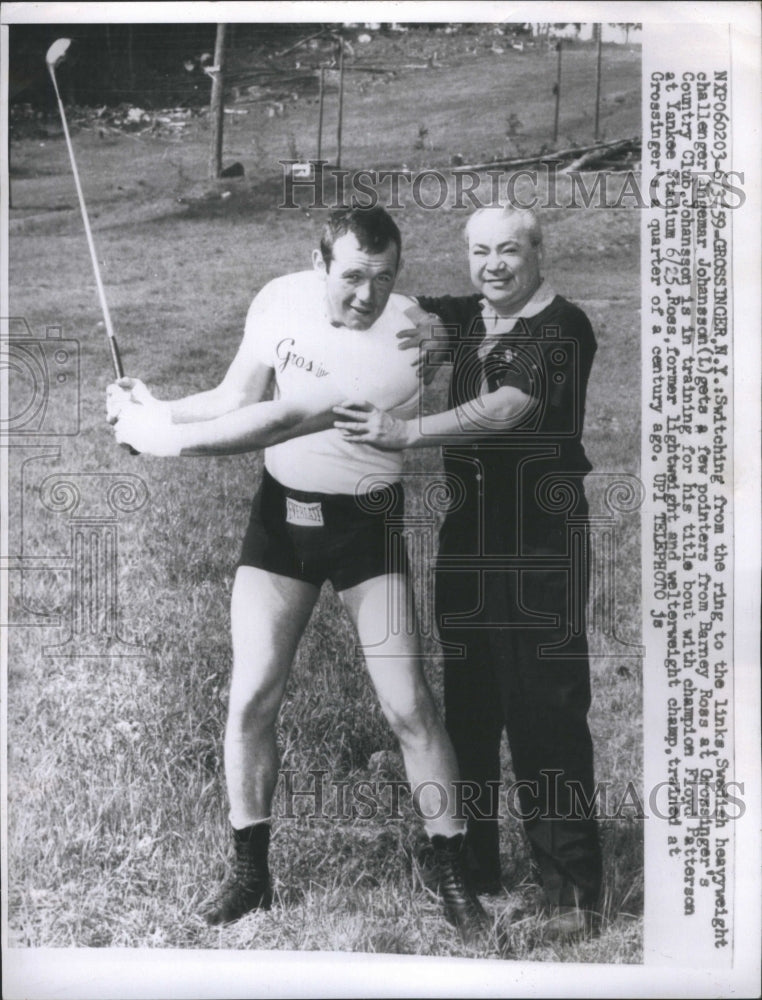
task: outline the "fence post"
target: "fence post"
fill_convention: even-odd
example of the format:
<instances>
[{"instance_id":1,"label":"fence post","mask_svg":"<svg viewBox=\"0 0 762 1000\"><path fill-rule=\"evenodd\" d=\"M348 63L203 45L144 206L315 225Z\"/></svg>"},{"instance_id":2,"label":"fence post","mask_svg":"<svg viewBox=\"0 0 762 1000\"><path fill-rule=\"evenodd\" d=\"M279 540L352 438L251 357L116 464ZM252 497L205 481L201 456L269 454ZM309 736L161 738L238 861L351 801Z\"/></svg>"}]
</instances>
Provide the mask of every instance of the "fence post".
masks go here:
<instances>
[{"instance_id":1,"label":"fence post","mask_svg":"<svg viewBox=\"0 0 762 1000\"><path fill-rule=\"evenodd\" d=\"M595 117L594 139L597 141L599 137L600 102L601 86L602 50L602 23L597 26L597 57L596 80Z\"/></svg>"},{"instance_id":2,"label":"fence post","mask_svg":"<svg viewBox=\"0 0 762 1000\"><path fill-rule=\"evenodd\" d=\"M212 76L212 86L210 106L210 115L212 124L211 141L208 169L209 179L218 179L221 173L224 111L224 73L225 51L225 24L217 24L214 59L215 70Z\"/></svg>"},{"instance_id":3,"label":"fence post","mask_svg":"<svg viewBox=\"0 0 762 1000\"><path fill-rule=\"evenodd\" d=\"M341 164L342 128L343 104L344 64L344 39L340 36L339 47L339 83L338 106L337 137L337 145L336 166L340 168Z\"/></svg>"},{"instance_id":4,"label":"fence post","mask_svg":"<svg viewBox=\"0 0 762 1000\"><path fill-rule=\"evenodd\" d=\"M554 89L556 98L555 107L553 143L557 143L558 137L560 100L561 92L562 49L562 42L559 40L556 47L558 52L557 71L557 81Z\"/></svg>"},{"instance_id":5,"label":"fence post","mask_svg":"<svg viewBox=\"0 0 762 1000\"><path fill-rule=\"evenodd\" d=\"M135 100L135 83L134 60L134 33L133 24L128 25L127 47L128 63L128 78L130 93L130 100Z\"/></svg>"},{"instance_id":6,"label":"fence post","mask_svg":"<svg viewBox=\"0 0 762 1000\"><path fill-rule=\"evenodd\" d=\"M319 73L319 112L318 125L317 148L317 161L321 160L322 146L323 117L324 111L324 91L325 69L321 65Z\"/></svg>"}]
</instances>

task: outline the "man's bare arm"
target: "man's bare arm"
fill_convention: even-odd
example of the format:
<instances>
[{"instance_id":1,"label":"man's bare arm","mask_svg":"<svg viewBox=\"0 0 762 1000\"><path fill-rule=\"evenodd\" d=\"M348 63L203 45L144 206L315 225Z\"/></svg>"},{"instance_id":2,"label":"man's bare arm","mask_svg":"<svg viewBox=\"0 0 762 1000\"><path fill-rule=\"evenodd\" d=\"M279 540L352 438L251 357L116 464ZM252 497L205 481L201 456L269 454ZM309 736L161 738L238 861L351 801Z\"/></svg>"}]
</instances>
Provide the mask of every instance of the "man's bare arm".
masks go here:
<instances>
[{"instance_id":1,"label":"man's bare arm","mask_svg":"<svg viewBox=\"0 0 762 1000\"><path fill-rule=\"evenodd\" d=\"M298 403L280 400L269 400L245 406L216 418L194 422L174 423L165 415L159 415L151 408L132 403L123 408L115 427L116 441L145 454L163 457L186 455L230 455L261 449L301 435L313 433L331 427L335 418L331 404L321 403Z\"/></svg>"},{"instance_id":2,"label":"man's bare arm","mask_svg":"<svg viewBox=\"0 0 762 1000\"><path fill-rule=\"evenodd\" d=\"M334 426L341 431L346 439L357 443L370 444L386 450L395 450L463 443L468 440L510 430L519 425L526 417L533 404L531 397L515 387L505 386L484 394L464 404L443 412L415 417L405 420L397 418L369 403L355 404L347 402L333 409L338 418Z\"/></svg>"},{"instance_id":3,"label":"man's bare arm","mask_svg":"<svg viewBox=\"0 0 762 1000\"><path fill-rule=\"evenodd\" d=\"M178 424L211 420L250 404L260 402L268 395L273 379L273 369L258 362L244 364L240 350L222 381L215 388L172 400L160 400L155 398L145 384L139 379L124 377L107 388L107 417L110 423L116 422L123 407L132 402L154 409Z\"/></svg>"},{"instance_id":4,"label":"man's bare arm","mask_svg":"<svg viewBox=\"0 0 762 1000\"><path fill-rule=\"evenodd\" d=\"M172 421L177 424L181 424L212 420L233 412L243 407L261 402L269 392L272 382L272 369L262 365L257 365L244 372L235 370L232 366L220 384L213 389L184 397L170 402L170 409Z\"/></svg>"},{"instance_id":5,"label":"man's bare arm","mask_svg":"<svg viewBox=\"0 0 762 1000\"><path fill-rule=\"evenodd\" d=\"M272 287L268 284L254 299L247 314L243 337L222 381L213 388L172 400L157 400L140 379L121 379L107 389L107 415L110 423L114 423L119 417L122 408L130 401L154 408L177 424L213 420L243 407L266 399L273 380L273 369L260 358L259 343L262 336L266 335L268 303L272 297Z\"/></svg>"}]
</instances>

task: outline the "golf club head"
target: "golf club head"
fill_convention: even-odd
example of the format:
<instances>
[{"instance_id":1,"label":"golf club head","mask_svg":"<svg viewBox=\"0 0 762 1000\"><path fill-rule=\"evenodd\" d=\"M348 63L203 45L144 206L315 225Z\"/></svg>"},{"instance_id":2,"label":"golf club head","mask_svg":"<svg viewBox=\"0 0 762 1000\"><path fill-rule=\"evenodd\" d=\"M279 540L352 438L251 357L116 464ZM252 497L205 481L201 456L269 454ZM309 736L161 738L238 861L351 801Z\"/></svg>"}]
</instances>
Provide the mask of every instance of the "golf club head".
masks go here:
<instances>
[{"instance_id":1,"label":"golf club head","mask_svg":"<svg viewBox=\"0 0 762 1000\"><path fill-rule=\"evenodd\" d=\"M72 40L68 38L61 38L53 42L46 54L46 63L49 69L53 70L65 60L72 44Z\"/></svg>"}]
</instances>

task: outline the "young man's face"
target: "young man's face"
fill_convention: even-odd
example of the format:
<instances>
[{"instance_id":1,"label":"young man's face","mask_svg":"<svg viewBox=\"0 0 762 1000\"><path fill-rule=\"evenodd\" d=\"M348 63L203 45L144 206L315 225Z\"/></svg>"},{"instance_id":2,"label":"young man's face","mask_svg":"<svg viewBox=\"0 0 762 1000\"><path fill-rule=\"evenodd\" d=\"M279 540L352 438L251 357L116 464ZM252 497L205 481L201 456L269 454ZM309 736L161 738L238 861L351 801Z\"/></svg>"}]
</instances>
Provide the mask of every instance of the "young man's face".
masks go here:
<instances>
[{"instance_id":1,"label":"young man's face","mask_svg":"<svg viewBox=\"0 0 762 1000\"><path fill-rule=\"evenodd\" d=\"M328 313L332 323L353 329L362 330L369 328L382 314L393 288L398 269L398 255L396 245L392 242L382 253L371 253L362 249L353 233L348 233L335 240L330 266L326 268L319 250L313 251L313 265L325 282Z\"/></svg>"},{"instance_id":2,"label":"young man's face","mask_svg":"<svg viewBox=\"0 0 762 1000\"><path fill-rule=\"evenodd\" d=\"M532 296L541 282L542 251L540 247L532 246L526 222L520 215L506 215L497 210L484 212L471 221L468 231L468 250L471 280L475 287L501 315L509 315L519 310Z\"/></svg>"}]
</instances>

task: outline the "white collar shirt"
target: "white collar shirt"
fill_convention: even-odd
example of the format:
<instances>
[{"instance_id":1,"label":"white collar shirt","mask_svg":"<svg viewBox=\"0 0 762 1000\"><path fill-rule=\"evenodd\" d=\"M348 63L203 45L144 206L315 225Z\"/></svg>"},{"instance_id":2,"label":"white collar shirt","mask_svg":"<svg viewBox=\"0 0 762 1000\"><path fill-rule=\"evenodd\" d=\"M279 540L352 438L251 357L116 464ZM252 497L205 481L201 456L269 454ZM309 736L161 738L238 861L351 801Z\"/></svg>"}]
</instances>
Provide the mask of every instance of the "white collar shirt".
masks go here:
<instances>
[{"instance_id":1,"label":"white collar shirt","mask_svg":"<svg viewBox=\"0 0 762 1000\"><path fill-rule=\"evenodd\" d=\"M543 280L529 300L514 314L507 316L499 316L492 305L486 299L482 299L480 306L485 329L485 336L478 350L479 357L483 360L490 352L499 338L512 332L520 319L526 319L536 316L548 306L556 296L556 291L547 280Z\"/></svg>"}]
</instances>

